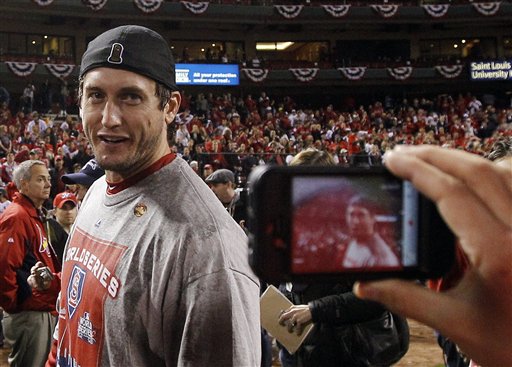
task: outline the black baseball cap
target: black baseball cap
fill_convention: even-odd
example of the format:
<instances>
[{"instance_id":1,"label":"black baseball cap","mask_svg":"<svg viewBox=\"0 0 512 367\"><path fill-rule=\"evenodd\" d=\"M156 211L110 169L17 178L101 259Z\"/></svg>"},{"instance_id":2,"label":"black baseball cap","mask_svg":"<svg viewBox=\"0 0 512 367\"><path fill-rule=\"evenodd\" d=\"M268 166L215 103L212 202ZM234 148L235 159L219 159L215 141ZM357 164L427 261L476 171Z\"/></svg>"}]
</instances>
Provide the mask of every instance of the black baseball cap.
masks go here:
<instances>
[{"instance_id":1,"label":"black baseball cap","mask_svg":"<svg viewBox=\"0 0 512 367\"><path fill-rule=\"evenodd\" d=\"M218 183L222 183L224 184L229 182L234 183L235 181L234 173L231 171L227 169L218 169L208 176L205 180L206 183L210 183L214 184Z\"/></svg>"},{"instance_id":2,"label":"black baseball cap","mask_svg":"<svg viewBox=\"0 0 512 367\"><path fill-rule=\"evenodd\" d=\"M65 184L69 185L76 184L80 184L84 186L89 187L99 178L105 174L104 170L98 165L95 159L92 159L86 163L79 172L62 175L61 179Z\"/></svg>"},{"instance_id":3,"label":"black baseball cap","mask_svg":"<svg viewBox=\"0 0 512 367\"><path fill-rule=\"evenodd\" d=\"M108 67L131 71L148 77L163 84L172 90L177 90L175 79L175 66L173 57L168 44L162 36L156 32L145 27L134 25L124 25L104 32L90 42L82 58L79 77L81 78L90 70L100 67Z\"/></svg>"}]
</instances>

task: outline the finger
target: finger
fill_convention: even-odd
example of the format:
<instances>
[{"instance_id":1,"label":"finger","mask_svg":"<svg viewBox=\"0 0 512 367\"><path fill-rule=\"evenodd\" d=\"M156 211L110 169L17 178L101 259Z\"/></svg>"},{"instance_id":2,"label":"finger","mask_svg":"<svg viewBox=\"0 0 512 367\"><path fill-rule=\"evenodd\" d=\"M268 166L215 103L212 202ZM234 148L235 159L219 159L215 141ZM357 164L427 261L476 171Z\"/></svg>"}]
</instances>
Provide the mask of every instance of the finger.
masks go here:
<instances>
[{"instance_id":1,"label":"finger","mask_svg":"<svg viewBox=\"0 0 512 367\"><path fill-rule=\"evenodd\" d=\"M357 282L354 287L354 293L361 298L379 302L383 304L390 310L403 316L414 319L444 333L448 330L451 335L451 329L456 319L469 317L469 308L444 294L434 292L420 285L410 281L396 280L383 280L385 281L365 282Z\"/></svg>"},{"instance_id":2,"label":"finger","mask_svg":"<svg viewBox=\"0 0 512 367\"><path fill-rule=\"evenodd\" d=\"M480 199L486 203L493 203L489 208L494 214L498 220L503 220L508 226L512 225L512 171L507 167L501 167L477 155L467 153L459 150L434 147L425 145L414 147L401 147L393 152L405 155L416 157L436 167L443 172L461 181L473 191Z\"/></svg>"},{"instance_id":3,"label":"finger","mask_svg":"<svg viewBox=\"0 0 512 367\"><path fill-rule=\"evenodd\" d=\"M485 262L488 270L494 273L502 270L503 262L501 257L496 255L500 253L507 256L501 252L509 246L505 244L511 236L509 228L501 221L496 220L495 216L490 210L487 204L474 194L471 189L458 180L412 154L405 154L393 152L388 156L386 163L392 172L409 180L422 192L436 202L441 214L454 233L460 238L462 246L473 264L480 264L482 258L486 258ZM464 215L464 213L471 213L471 215ZM487 246L480 246L483 242ZM474 223L476 217L478 222Z\"/></svg>"},{"instance_id":4,"label":"finger","mask_svg":"<svg viewBox=\"0 0 512 367\"><path fill-rule=\"evenodd\" d=\"M469 353L476 353L471 357L485 361L487 352L496 355L511 355L509 346L511 333L510 328L512 317L510 313L511 296L506 297L503 302L503 289L500 295L494 289L489 290L476 271L469 271L464 277L457 287L445 293L436 293L422 286L409 281L397 280L390 280L362 283L355 283L354 292L358 297L382 303L390 310L406 317L414 319L431 327L447 337L455 341L460 348ZM487 348L481 348L482 340L496 339L496 335L507 336L499 339L506 339L506 343L490 343ZM500 315L493 318L489 315Z\"/></svg>"}]
</instances>

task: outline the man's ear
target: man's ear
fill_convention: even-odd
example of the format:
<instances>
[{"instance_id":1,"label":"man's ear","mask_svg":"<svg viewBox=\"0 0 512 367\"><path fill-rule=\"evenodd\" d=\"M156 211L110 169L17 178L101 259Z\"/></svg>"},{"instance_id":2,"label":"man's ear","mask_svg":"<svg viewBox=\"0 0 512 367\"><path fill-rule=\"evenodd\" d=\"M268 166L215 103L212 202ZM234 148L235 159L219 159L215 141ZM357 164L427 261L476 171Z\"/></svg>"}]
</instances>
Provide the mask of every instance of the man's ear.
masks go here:
<instances>
[{"instance_id":1,"label":"man's ear","mask_svg":"<svg viewBox=\"0 0 512 367\"><path fill-rule=\"evenodd\" d=\"M82 121L83 119L83 111L81 107L79 105L79 116Z\"/></svg>"},{"instance_id":2,"label":"man's ear","mask_svg":"<svg viewBox=\"0 0 512 367\"><path fill-rule=\"evenodd\" d=\"M181 96L180 92L176 91L173 91L167 103L164 108L165 120L167 124L169 124L173 122L178 112L181 102Z\"/></svg>"}]
</instances>

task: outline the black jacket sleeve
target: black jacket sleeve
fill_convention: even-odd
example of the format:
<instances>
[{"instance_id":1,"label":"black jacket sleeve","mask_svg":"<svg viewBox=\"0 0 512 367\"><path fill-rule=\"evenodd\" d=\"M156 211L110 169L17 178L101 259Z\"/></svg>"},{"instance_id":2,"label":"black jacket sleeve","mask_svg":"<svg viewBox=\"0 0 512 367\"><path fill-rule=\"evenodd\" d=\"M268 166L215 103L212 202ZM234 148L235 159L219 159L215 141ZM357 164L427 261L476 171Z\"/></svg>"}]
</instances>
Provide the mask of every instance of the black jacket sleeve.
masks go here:
<instances>
[{"instance_id":1,"label":"black jacket sleeve","mask_svg":"<svg viewBox=\"0 0 512 367\"><path fill-rule=\"evenodd\" d=\"M308 303L312 314L312 321L316 323L329 323L335 326L363 322L380 316L385 310L381 304L370 301L362 300L356 297L352 291L327 296L313 300Z\"/></svg>"}]
</instances>

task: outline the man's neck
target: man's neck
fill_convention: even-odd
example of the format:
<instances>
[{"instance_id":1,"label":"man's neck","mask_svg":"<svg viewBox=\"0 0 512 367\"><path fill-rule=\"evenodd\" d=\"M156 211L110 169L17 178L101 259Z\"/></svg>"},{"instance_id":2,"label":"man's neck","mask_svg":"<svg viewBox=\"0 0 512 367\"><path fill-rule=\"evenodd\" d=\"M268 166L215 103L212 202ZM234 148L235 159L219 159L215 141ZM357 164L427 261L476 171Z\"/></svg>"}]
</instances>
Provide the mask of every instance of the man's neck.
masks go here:
<instances>
[{"instance_id":1,"label":"man's neck","mask_svg":"<svg viewBox=\"0 0 512 367\"><path fill-rule=\"evenodd\" d=\"M70 233L71 225L66 225L62 223L57 220L57 221L61 226L68 235Z\"/></svg>"},{"instance_id":2,"label":"man's neck","mask_svg":"<svg viewBox=\"0 0 512 367\"><path fill-rule=\"evenodd\" d=\"M35 208L39 210L41 209L43 205L45 200L39 200L41 199L35 200L32 198L31 198L25 194L22 193L24 197L28 199L34 206Z\"/></svg>"}]
</instances>

